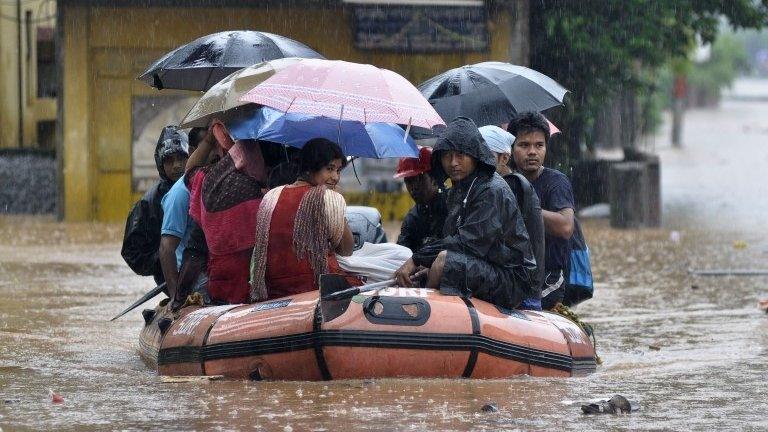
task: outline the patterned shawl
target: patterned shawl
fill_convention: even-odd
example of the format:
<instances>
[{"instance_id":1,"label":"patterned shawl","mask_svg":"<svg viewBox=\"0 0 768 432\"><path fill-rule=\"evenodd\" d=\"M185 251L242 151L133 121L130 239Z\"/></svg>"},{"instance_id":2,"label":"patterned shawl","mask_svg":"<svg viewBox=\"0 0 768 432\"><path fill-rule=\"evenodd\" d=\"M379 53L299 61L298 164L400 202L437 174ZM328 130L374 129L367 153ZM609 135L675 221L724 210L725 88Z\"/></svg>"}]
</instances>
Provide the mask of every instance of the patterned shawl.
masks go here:
<instances>
[{"instance_id":1,"label":"patterned shawl","mask_svg":"<svg viewBox=\"0 0 768 432\"><path fill-rule=\"evenodd\" d=\"M346 204L343 197L338 193L328 189L323 185L312 187L302 198L295 216L292 248L298 260L308 259L316 281L320 275L328 272L327 253L340 244L344 231ZM250 267L250 302L264 301L269 297L265 279L270 229L273 213L284 187L282 186L271 190L264 196L257 215L255 244Z\"/></svg>"}]
</instances>

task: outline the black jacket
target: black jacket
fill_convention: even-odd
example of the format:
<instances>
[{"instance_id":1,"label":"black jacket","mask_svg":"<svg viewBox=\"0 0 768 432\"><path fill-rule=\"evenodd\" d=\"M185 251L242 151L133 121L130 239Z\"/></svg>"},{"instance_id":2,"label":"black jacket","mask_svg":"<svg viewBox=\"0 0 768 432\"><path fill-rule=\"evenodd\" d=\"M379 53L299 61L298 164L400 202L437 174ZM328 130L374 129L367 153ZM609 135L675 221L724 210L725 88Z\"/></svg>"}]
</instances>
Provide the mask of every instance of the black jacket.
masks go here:
<instances>
[{"instance_id":1,"label":"black jacket","mask_svg":"<svg viewBox=\"0 0 768 432\"><path fill-rule=\"evenodd\" d=\"M537 270L534 276L534 286L539 294L543 285L545 274L545 232L542 211L539 199L534 188L522 174L518 173L511 173L503 177L514 193L518 206L521 212L529 239L537 265Z\"/></svg>"},{"instance_id":2,"label":"black jacket","mask_svg":"<svg viewBox=\"0 0 768 432\"><path fill-rule=\"evenodd\" d=\"M397 244L407 247L414 252L418 251L423 245L441 238L445 219L447 215L446 196L445 191L440 190L430 204L418 204L411 208L405 217L402 224L400 233L397 240Z\"/></svg>"},{"instance_id":3,"label":"black jacket","mask_svg":"<svg viewBox=\"0 0 768 432\"><path fill-rule=\"evenodd\" d=\"M158 285L164 281L158 253L160 242L163 213L161 205L162 198L169 190L174 182L165 175L163 167L164 158L175 153L187 153L187 138L185 134L174 127L169 126L163 129L155 149L155 160L160 180L152 186L132 208L127 218L126 223L121 254L125 261L135 273L144 276L153 276Z\"/></svg>"},{"instance_id":4,"label":"black jacket","mask_svg":"<svg viewBox=\"0 0 768 432\"><path fill-rule=\"evenodd\" d=\"M442 152L452 150L467 154L476 160L477 168L473 173L453 186L448 192L447 199L448 214L444 226L442 239L426 245L412 257L417 265L430 266L440 251L447 250L448 254L439 287L442 293L466 296L470 295L506 308L515 308L524 298L536 296L533 279L536 272L536 265L525 226L512 191L506 183L495 171L495 160L473 121L460 117L450 123L434 147L432 162L432 173L438 178L446 178L440 161Z\"/></svg>"}]
</instances>

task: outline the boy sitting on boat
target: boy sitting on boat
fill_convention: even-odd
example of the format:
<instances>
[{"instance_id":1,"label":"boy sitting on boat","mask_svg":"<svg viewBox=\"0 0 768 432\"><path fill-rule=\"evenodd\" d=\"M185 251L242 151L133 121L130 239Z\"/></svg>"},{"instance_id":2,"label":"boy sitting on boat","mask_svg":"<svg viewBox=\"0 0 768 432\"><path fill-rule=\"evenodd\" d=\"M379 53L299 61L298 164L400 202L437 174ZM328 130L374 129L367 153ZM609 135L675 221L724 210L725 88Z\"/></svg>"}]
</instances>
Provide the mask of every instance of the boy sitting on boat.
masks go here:
<instances>
[{"instance_id":1,"label":"boy sitting on boat","mask_svg":"<svg viewBox=\"0 0 768 432\"><path fill-rule=\"evenodd\" d=\"M527 298L538 298L534 283L536 263L525 226L511 189L496 172L496 162L474 122L468 118L460 117L451 122L434 147L432 161L432 171L437 178L450 177L453 185L447 194L448 214L444 226L442 239L425 245L398 269L394 275L399 286L411 286L410 276L416 273L420 265L429 268L427 287L436 288L447 295L473 296L505 308L516 308Z\"/></svg>"},{"instance_id":2,"label":"boy sitting on boat","mask_svg":"<svg viewBox=\"0 0 768 432\"><path fill-rule=\"evenodd\" d=\"M513 147L513 158L516 170L523 174L534 188L540 200L545 230L545 258L543 263L546 273L542 294L542 308L551 309L563 301L569 276L571 248L570 241L575 229L574 202L572 187L569 178L559 171L543 166L550 137L549 124L544 116L537 112L524 112L519 114L508 124L508 131L516 137Z\"/></svg>"},{"instance_id":3,"label":"boy sitting on boat","mask_svg":"<svg viewBox=\"0 0 768 432\"><path fill-rule=\"evenodd\" d=\"M188 155L188 141L186 133L173 126L166 126L162 131L156 145L154 156L157 169L160 178L153 186L149 188L139 201L135 203L127 217L121 253L125 261L135 273L144 276L153 276L157 284L163 283L164 279L158 252L161 240L161 227L163 219L163 211L161 205L161 201L175 183L184 173L184 168Z\"/></svg>"}]
</instances>

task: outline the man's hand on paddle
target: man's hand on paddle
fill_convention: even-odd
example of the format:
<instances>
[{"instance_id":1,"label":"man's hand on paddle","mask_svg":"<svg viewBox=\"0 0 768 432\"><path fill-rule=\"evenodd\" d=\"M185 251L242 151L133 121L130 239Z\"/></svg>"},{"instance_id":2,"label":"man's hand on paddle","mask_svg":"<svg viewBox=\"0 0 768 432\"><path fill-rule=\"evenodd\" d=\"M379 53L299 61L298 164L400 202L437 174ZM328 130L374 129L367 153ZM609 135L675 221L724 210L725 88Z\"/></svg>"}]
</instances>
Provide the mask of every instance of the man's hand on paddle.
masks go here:
<instances>
[{"instance_id":1,"label":"man's hand on paddle","mask_svg":"<svg viewBox=\"0 0 768 432\"><path fill-rule=\"evenodd\" d=\"M393 275L395 279L398 286L403 287L412 287L413 285L410 276L417 272L417 267L412 259L408 259Z\"/></svg>"}]
</instances>

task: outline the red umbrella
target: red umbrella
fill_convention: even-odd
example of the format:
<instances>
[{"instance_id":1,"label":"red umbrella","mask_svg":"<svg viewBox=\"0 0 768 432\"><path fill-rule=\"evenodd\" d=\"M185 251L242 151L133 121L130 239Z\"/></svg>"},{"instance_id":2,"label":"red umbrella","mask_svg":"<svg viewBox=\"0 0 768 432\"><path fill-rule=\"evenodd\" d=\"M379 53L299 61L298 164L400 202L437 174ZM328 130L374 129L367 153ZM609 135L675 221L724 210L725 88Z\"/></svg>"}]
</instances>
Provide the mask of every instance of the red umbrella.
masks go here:
<instances>
[{"instance_id":1,"label":"red umbrella","mask_svg":"<svg viewBox=\"0 0 768 432\"><path fill-rule=\"evenodd\" d=\"M548 119L547 118L548 125L549 123L550 132L550 136L554 135L561 132L561 130L553 123Z\"/></svg>"},{"instance_id":2,"label":"red umbrella","mask_svg":"<svg viewBox=\"0 0 768 432\"><path fill-rule=\"evenodd\" d=\"M268 106L287 113L292 112L368 123L373 122L393 123L431 128L445 123L429 103L411 83L395 72L369 65L333 60L307 59L301 62L283 69L248 92L239 100Z\"/></svg>"}]
</instances>

